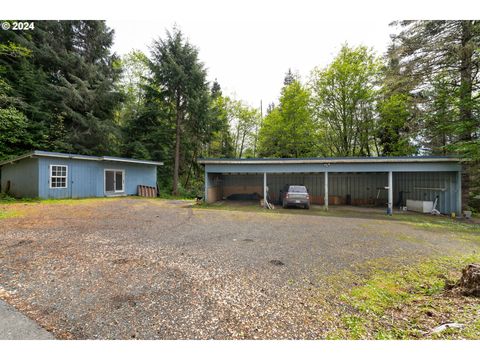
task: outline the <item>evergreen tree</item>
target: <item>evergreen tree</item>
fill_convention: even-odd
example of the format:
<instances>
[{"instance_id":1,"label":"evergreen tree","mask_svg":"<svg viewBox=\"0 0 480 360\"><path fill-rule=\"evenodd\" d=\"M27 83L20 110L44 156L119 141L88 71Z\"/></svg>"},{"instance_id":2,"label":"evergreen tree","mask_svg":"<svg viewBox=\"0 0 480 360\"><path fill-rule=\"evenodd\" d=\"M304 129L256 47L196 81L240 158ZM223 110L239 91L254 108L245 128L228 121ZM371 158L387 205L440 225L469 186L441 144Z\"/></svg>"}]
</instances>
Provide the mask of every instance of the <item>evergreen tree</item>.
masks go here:
<instances>
[{"instance_id":1,"label":"evergreen tree","mask_svg":"<svg viewBox=\"0 0 480 360\"><path fill-rule=\"evenodd\" d=\"M186 167L186 171L190 175L190 169L196 165L196 159L199 154L199 150L205 142L208 131L209 100L210 96L204 67L198 58L198 50L187 41L179 29L173 29L172 33L168 31L165 38L154 41L152 48L152 56L150 67L153 74L152 83L157 88L159 98L168 112L169 120L175 130L173 172L173 194L178 194L179 176L182 164Z\"/></svg>"},{"instance_id":2,"label":"evergreen tree","mask_svg":"<svg viewBox=\"0 0 480 360\"><path fill-rule=\"evenodd\" d=\"M402 31L393 38L395 45L389 52L400 59L402 64L402 76L414 84L412 91L422 93L426 102L436 101L430 97L435 94L442 96L442 92L438 93L432 88L439 85L438 81L439 76L451 82L450 92L456 96L456 107L458 111L451 122L456 125L450 129L454 132L450 140L449 151L462 153L470 157L475 157L479 146L480 128L480 117L476 110L475 103L478 102L480 81L480 54L478 50L480 42L480 21L474 20L459 20L455 21L403 21L398 23L402 26Z\"/></svg>"},{"instance_id":3,"label":"evergreen tree","mask_svg":"<svg viewBox=\"0 0 480 360\"><path fill-rule=\"evenodd\" d=\"M35 31L0 31L0 44L11 44L28 49L29 57L13 56L0 52L0 65L3 70L3 79L12 89L11 96L21 99L21 103L17 107L26 117L28 131L32 134L32 146L46 150L69 151L87 154L113 154L117 152L114 147L118 142L118 128L114 122L114 112L122 98L114 87L120 73L116 57L109 52L113 41L113 31L106 26L104 21L36 21Z\"/></svg>"},{"instance_id":4,"label":"evergreen tree","mask_svg":"<svg viewBox=\"0 0 480 360\"><path fill-rule=\"evenodd\" d=\"M290 68L289 68L286 74L285 73L284 82L284 86L287 86L291 84L295 81L299 81L299 76L293 73Z\"/></svg>"},{"instance_id":5,"label":"evergreen tree","mask_svg":"<svg viewBox=\"0 0 480 360\"><path fill-rule=\"evenodd\" d=\"M423 100L421 111L421 141L434 152L439 151L444 154L453 153L462 155L471 161L465 163L468 171L464 172L462 183L464 198L463 203L467 205L469 195L480 194L480 188L470 188L470 180L478 177L478 163L480 163L480 116L478 103L480 98L480 20L464 20L446 21L429 20L427 21L401 21L402 30L393 39L395 46L389 51L400 60L402 76L413 85L410 92Z\"/></svg>"},{"instance_id":6,"label":"evergreen tree","mask_svg":"<svg viewBox=\"0 0 480 360\"><path fill-rule=\"evenodd\" d=\"M210 113L211 121L210 119L211 126L210 133L211 131L209 142L207 143L206 156L209 157L226 158L234 156L234 149L232 135L231 136L228 108L228 99L223 96L220 84L215 80L212 85L211 90L211 109Z\"/></svg>"}]
</instances>

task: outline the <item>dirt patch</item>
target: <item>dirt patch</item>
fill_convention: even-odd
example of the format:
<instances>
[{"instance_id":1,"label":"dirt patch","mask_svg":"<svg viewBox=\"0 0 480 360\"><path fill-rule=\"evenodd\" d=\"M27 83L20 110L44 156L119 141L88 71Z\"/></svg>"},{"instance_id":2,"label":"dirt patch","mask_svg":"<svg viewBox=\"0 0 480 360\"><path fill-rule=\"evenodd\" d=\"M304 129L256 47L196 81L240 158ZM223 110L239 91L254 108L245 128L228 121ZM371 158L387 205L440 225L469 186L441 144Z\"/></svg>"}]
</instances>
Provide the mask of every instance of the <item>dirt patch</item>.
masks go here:
<instances>
[{"instance_id":1,"label":"dirt patch","mask_svg":"<svg viewBox=\"0 0 480 360\"><path fill-rule=\"evenodd\" d=\"M20 240L20 241L13 245L11 245L11 247L15 247L28 245L33 243L33 240Z\"/></svg>"},{"instance_id":2,"label":"dirt patch","mask_svg":"<svg viewBox=\"0 0 480 360\"><path fill-rule=\"evenodd\" d=\"M125 264L129 262L129 260L125 258L120 258L122 259L116 259L111 262L116 265L120 265Z\"/></svg>"}]
</instances>

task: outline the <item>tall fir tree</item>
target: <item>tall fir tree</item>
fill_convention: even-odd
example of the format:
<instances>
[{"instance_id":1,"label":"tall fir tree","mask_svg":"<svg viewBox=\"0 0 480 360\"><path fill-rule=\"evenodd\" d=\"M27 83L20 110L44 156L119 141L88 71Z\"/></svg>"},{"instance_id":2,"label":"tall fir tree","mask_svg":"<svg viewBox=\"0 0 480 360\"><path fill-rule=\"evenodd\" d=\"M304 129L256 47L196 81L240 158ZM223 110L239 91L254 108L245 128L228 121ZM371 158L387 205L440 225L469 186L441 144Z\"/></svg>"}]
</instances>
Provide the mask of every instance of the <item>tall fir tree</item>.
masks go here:
<instances>
[{"instance_id":1,"label":"tall fir tree","mask_svg":"<svg viewBox=\"0 0 480 360\"><path fill-rule=\"evenodd\" d=\"M198 50L186 40L180 30L174 28L172 32L167 31L165 39L160 38L153 43L150 66L153 74L152 82L157 88L160 99L168 110L168 117L175 131L172 192L176 196L179 192L179 177L182 165L186 167L185 171L189 173L191 168L196 165L196 158L199 154L198 150L205 141L205 137L208 132L209 101L210 97L205 68L198 58Z\"/></svg>"},{"instance_id":2,"label":"tall fir tree","mask_svg":"<svg viewBox=\"0 0 480 360\"><path fill-rule=\"evenodd\" d=\"M22 100L17 109L26 116L29 131L32 135L32 147L51 150L76 152L86 154L115 154L118 134L118 128L114 122L114 112L121 100L120 95L114 86L121 72L116 57L110 50L113 43L113 31L107 27L104 21L35 21L35 30L14 31L10 30L0 32L0 44L12 44L28 49L29 57L13 57L0 53L0 66L3 70L3 79L12 88L11 95Z\"/></svg>"}]
</instances>

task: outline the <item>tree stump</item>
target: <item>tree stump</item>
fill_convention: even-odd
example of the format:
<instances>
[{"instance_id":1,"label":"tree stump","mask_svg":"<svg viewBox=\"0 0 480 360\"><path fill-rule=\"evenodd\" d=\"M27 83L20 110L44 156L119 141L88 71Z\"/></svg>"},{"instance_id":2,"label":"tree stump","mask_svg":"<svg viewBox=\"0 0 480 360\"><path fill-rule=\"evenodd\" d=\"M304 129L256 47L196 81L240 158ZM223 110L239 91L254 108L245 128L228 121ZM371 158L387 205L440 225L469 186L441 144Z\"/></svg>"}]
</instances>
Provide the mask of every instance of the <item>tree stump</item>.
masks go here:
<instances>
[{"instance_id":1,"label":"tree stump","mask_svg":"<svg viewBox=\"0 0 480 360\"><path fill-rule=\"evenodd\" d=\"M462 271L462 275L459 281L458 285L463 295L480 297L480 264L468 264Z\"/></svg>"}]
</instances>

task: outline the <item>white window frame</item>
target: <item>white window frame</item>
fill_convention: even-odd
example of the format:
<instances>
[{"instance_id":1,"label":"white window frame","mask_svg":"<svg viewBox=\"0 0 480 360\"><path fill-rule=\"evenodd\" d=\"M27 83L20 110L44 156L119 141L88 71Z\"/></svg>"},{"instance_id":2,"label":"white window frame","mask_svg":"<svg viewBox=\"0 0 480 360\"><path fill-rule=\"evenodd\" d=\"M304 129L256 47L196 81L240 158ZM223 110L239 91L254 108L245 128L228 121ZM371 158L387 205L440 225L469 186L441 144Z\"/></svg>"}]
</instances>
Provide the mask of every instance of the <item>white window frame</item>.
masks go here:
<instances>
[{"instance_id":1,"label":"white window frame","mask_svg":"<svg viewBox=\"0 0 480 360\"><path fill-rule=\"evenodd\" d=\"M124 193L125 191L125 169L104 169L104 193ZM122 174L122 189L120 190L116 190L116 174L114 174L114 190L113 192L109 191L106 190L106 173L107 171L111 171L115 173L117 172L121 172Z\"/></svg>"},{"instance_id":2,"label":"white window frame","mask_svg":"<svg viewBox=\"0 0 480 360\"><path fill-rule=\"evenodd\" d=\"M67 189L68 187L68 165L62 164L53 164L49 165L49 188L52 189ZM53 176L53 169L54 165L56 167L65 167L66 171L66 175L64 176L59 176L57 175ZM65 186L57 186L53 187L52 184L52 178L65 178Z\"/></svg>"}]
</instances>

